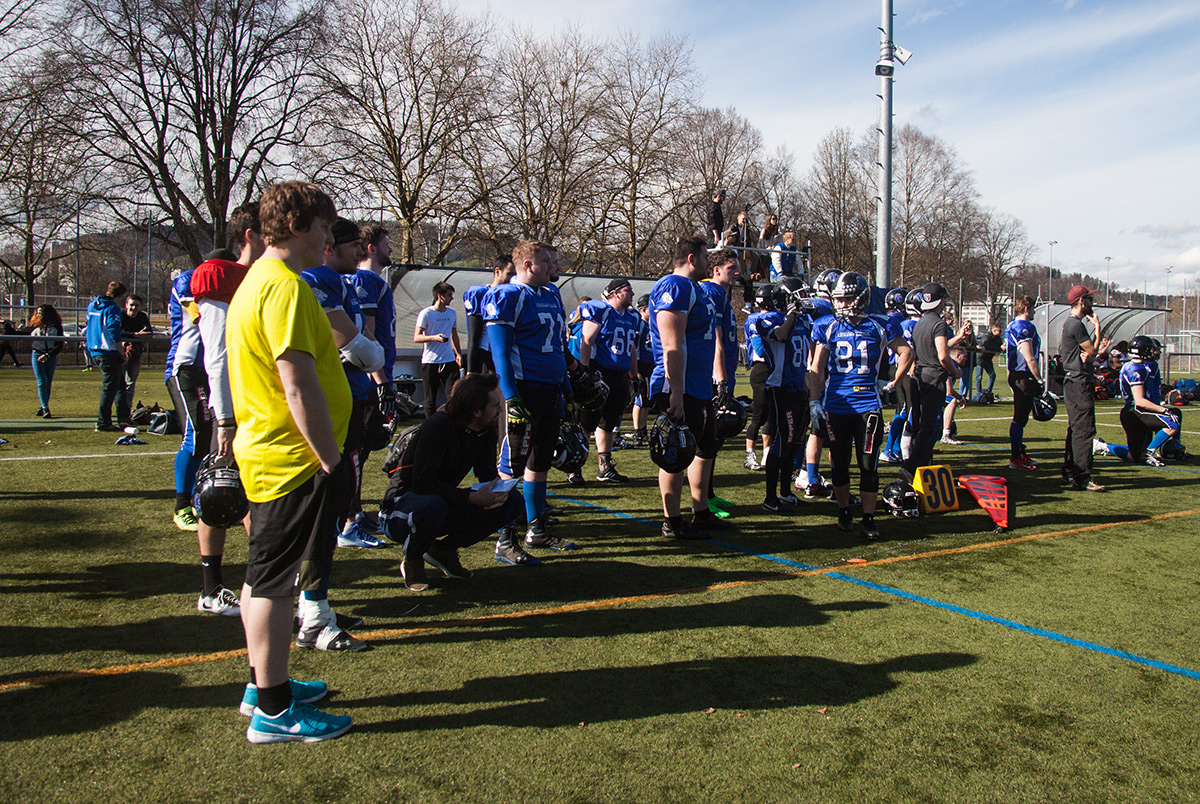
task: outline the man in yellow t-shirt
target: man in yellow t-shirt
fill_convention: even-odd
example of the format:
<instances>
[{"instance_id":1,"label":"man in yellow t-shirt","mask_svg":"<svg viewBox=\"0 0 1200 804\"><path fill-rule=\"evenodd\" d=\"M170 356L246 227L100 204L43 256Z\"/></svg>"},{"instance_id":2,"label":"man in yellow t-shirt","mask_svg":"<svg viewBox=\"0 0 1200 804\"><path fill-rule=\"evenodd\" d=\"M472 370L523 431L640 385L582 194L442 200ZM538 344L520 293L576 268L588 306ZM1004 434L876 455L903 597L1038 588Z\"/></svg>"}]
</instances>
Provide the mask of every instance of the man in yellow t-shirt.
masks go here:
<instances>
[{"instance_id":1,"label":"man in yellow t-shirt","mask_svg":"<svg viewBox=\"0 0 1200 804\"><path fill-rule=\"evenodd\" d=\"M310 545L334 538L335 524L352 492L352 477L341 456L351 408L351 396L326 317L300 271L321 264L336 210L331 199L313 184L292 181L271 186L260 200L260 226L266 250L250 269L229 305L226 333L231 388L238 431L232 445L250 506L249 550L241 608L251 674L240 711L252 717L246 738L255 743L294 741L313 742L335 738L350 729L351 717L327 715L309 705L327 693L324 681L294 682L288 675L295 584L300 563Z\"/></svg>"}]
</instances>

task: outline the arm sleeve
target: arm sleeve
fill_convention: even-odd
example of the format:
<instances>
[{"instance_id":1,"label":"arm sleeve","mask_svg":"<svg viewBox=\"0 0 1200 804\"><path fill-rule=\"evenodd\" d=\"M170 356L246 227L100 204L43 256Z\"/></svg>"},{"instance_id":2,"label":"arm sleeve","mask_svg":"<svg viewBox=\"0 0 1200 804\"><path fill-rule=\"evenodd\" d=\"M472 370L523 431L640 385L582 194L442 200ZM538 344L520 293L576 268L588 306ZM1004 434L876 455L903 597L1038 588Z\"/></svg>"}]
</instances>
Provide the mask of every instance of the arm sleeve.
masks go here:
<instances>
[{"instance_id":1,"label":"arm sleeve","mask_svg":"<svg viewBox=\"0 0 1200 804\"><path fill-rule=\"evenodd\" d=\"M496 323L492 323L486 327L496 372L500 387L506 399L510 399L518 395L509 358L513 346L515 334L511 327Z\"/></svg>"},{"instance_id":2,"label":"arm sleeve","mask_svg":"<svg viewBox=\"0 0 1200 804\"><path fill-rule=\"evenodd\" d=\"M228 304L203 298L198 302L200 311L199 328L204 350L204 363L209 382L211 407L217 420L233 418L234 415L226 349L225 329Z\"/></svg>"},{"instance_id":3,"label":"arm sleeve","mask_svg":"<svg viewBox=\"0 0 1200 804\"><path fill-rule=\"evenodd\" d=\"M482 368L481 352L484 351L481 346L482 341L486 334L482 315L472 314L467 316L467 330L466 367L468 372L479 372Z\"/></svg>"}]
</instances>

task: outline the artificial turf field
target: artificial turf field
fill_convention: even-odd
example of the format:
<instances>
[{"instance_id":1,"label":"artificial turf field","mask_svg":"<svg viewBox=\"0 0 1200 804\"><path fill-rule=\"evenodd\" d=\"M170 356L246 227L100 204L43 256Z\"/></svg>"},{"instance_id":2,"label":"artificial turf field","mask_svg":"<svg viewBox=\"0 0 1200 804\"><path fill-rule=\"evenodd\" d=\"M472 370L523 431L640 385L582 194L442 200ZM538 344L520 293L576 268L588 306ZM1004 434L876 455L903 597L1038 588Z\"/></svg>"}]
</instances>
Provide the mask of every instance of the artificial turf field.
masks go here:
<instances>
[{"instance_id":1,"label":"artificial turf field","mask_svg":"<svg viewBox=\"0 0 1200 804\"><path fill-rule=\"evenodd\" d=\"M399 580L399 550L338 551L331 599L337 609L363 615L372 650L354 655L294 651L293 675L326 678L334 692L323 706L356 719L348 736L322 745L250 746L237 707L246 677L239 621L195 612L200 575L194 534L177 531L171 521L175 437L146 436L145 447L114 447L115 436L91 431L100 375L64 367L56 376L52 422L35 419L34 382L28 369L0 372L0 491L0 800L254 801L1187 801L1200 799L1200 630L1196 615L1200 464L1157 470L1096 459L1107 494L1070 493L1056 483L1066 416L1027 428L1026 441L1043 468L1026 475L1006 469L1008 406L970 407L959 415L962 445L936 453L957 472L1004 475L1017 504L1013 529L997 535L979 507L915 520L880 519L885 541L870 546L834 529L834 507L816 502L791 519L761 513L763 475L742 470L740 447L718 458L718 489L740 506L732 527L710 543L670 543L661 539L656 485L648 455L627 450L615 456L630 485L569 487L553 472L550 490L565 513L558 531L582 546L531 569L495 564L488 542L463 551L471 581L436 580L430 593L411 594ZM245 535L237 528L226 551L226 585L240 585ZM1099 404L1100 434L1120 443L1115 403ZM139 398L168 402L154 367L146 367ZM376 500L385 485L376 454L367 466L365 500ZM1185 443L1200 441L1185 412Z\"/></svg>"}]
</instances>

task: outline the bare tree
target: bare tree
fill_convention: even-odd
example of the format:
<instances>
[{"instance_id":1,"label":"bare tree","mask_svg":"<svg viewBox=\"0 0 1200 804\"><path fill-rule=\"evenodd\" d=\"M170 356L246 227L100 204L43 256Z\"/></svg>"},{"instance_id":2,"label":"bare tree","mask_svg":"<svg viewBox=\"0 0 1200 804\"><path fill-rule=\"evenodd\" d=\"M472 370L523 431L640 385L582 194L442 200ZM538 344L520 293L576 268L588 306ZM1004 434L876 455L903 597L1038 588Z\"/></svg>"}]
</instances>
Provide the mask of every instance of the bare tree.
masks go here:
<instances>
[{"instance_id":1,"label":"bare tree","mask_svg":"<svg viewBox=\"0 0 1200 804\"><path fill-rule=\"evenodd\" d=\"M170 225L164 229L197 262L212 243L225 243L228 209L255 197L264 183L275 177L280 159L303 140L306 105L313 98L303 90L311 61L319 52L320 4L306 0L80 0L69 47L88 79L78 85L90 114L79 123L91 131L96 151L110 155L120 190L108 199L113 211L131 226L160 214Z\"/></svg>"},{"instance_id":2,"label":"bare tree","mask_svg":"<svg viewBox=\"0 0 1200 804\"><path fill-rule=\"evenodd\" d=\"M993 209L985 209L982 213L978 230L978 254L982 268L984 287L984 296L993 321L997 318L999 298L1006 288L1010 288L1014 277L1014 268L1027 260L1032 250L1024 224L1012 215L1001 213Z\"/></svg>"},{"instance_id":3,"label":"bare tree","mask_svg":"<svg viewBox=\"0 0 1200 804\"><path fill-rule=\"evenodd\" d=\"M868 188L869 156L857 145L849 128L838 128L829 133L818 145L813 164L804 182L806 226L813 239L815 265L843 270L870 270L873 229L872 204Z\"/></svg>"},{"instance_id":4,"label":"bare tree","mask_svg":"<svg viewBox=\"0 0 1200 804\"><path fill-rule=\"evenodd\" d=\"M318 67L319 82L329 91L317 107L316 144L307 154L315 178L336 187L349 208L385 208L400 224L400 260L414 263L416 243L427 223L440 235L431 262L439 262L462 236L461 226L483 200L469 168L473 134L495 124L487 97L490 81L488 54L493 45L490 25L484 20L466 18L439 0L341 0L331 13L330 27L350 34L323 56Z\"/></svg>"},{"instance_id":5,"label":"bare tree","mask_svg":"<svg viewBox=\"0 0 1200 804\"><path fill-rule=\"evenodd\" d=\"M80 216L97 201L103 168L77 129L75 112L62 91L70 77L69 67L52 54L47 54L31 68L18 70L12 80L22 88L0 106L0 151L7 155L0 177L0 242L7 246L0 258L0 265L22 285L27 305L35 300L35 283L47 273L54 261L74 253L75 244L61 244L75 228Z\"/></svg>"}]
</instances>

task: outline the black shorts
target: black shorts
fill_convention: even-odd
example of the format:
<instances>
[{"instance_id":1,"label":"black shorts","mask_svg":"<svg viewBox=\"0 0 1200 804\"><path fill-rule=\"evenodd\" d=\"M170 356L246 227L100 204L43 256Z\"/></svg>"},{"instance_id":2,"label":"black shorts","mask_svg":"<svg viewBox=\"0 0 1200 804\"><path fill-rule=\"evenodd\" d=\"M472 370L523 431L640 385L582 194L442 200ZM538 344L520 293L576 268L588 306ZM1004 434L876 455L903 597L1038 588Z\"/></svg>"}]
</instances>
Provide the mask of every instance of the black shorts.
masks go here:
<instances>
[{"instance_id":1,"label":"black shorts","mask_svg":"<svg viewBox=\"0 0 1200 804\"><path fill-rule=\"evenodd\" d=\"M752 393L751 409L746 437L748 441L756 440L760 432L765 436L773 436L775 432L774 406L769 403L765 382L771 371L770 367L763 361L758 361L752 365L749 377Z\"/></svg>"},{"instance_id":2,"label":"black shorts","mask_svg":"<svg viewBox=\"0 0 1200 804\"><path fill-rule=\"evenodd\" d=\"M708 459L714 458L719 450L716 435L714 408L712 399L701 399L685 394L683 398L684 406L684 422L691 431L697 442L697 457ZM651 398L651 410L657 414L665 413L669 404L669 394L660 392Z\"/></svg>"},{"instance_id":3,"label":"black shorts","mask_svg":"<svg viewBox=\"0 0 1200 804\"><path fill-rule=\"evenodd\" d=\"M639 381L631 392L633 399L633 404L640 407L648 405L648 386L649 380L654 368L654 363L650 362L638 361Z\"/></svg>"},{"instance_id":4,"label":"black shorts","mask_svg":"<svg viewBox=\"0 0 1200 804\"><path fill-rule=\"evenodd\" d=\"M860 492L878 492L878 459L884 436L883 419L880 409L861 413L842 414L836 413L827 413L831 470L831 480L834 486L847 485L850 481L850 458L852 449L855 453L860 471Z\"/></svg>"},{"instance_id":5,"label":"black shorts","mask_svg":"<svg viewBox=\"0 0 1200 804\"><path fill-rule=\"evenodd\" d=\"M166 383L183 435L182 449L201 460L211 452L214 439L213 415L209 403L209 389L207 376L203 369L197 366L182 366Z\"/></svg>"},{"instance_id":6,"label":"black shorts","mask_svg":"<svg viewBox=\"0 0 1200 804\"><path fill-rule=\"evenodd\" d=\"M610 391L604 405L600 409L593 411L584 411L581 417L584 430L590 432L598 428L608 432L613 431L619 424L629 404L630 398L630 382L627 372L600 368L600 372Z\"/></svg>"},{"instance_id":7,"label":"black shorts","mask_svg":"<svg viewBox=\"0 0 1200 804\"><path fill-rule=\"evenodd\" d=\"M350 493L350 465L344 459L330 476L320 471L296 489L282 497L263 503L250 502L249 547L244 581L252 590L252 597L269 598L289 598L295 594L300 563L312 544L314 554L333 553L322 545L337 538L337 523L343 512Z\"/></svg>"},{"instance_id":8,"label":"black shorts","mask_svg":"<svg viewBox=\"0 0 1200 804\"><path fill-rule=\"evenodd\" d=\"M1030 372L1013 370L1008 375L1008 381L1013 393L1014 412L1012 421L1023 428L1027 423L1033 408L1034 401L1040 394L1041 388Z\"/></svg>"},{"instance_id":9,"label":"black shorts","mask_svg":"<svg viewBox=\"0 0 1200 804\"><path fill-rule=\"evenodd\" d=\"M520 477L527 467L530 471L541 473L549 471L558 440L562 414L562 392L560 387L539 383L517 381L518 393L531 419L528 423L517 425L509 424L508 430L510 465L514 477Z\"/></svg>"},{"instance_id":10,"label":"black shorts","mask_svg":"<svg viewBox=\"0 0 1200 804\"><path fill-rule=\"evenodd\" d=\"M1147 449L1155 434L1160 430L1181 427L1182 419L1169 416L1165 414L1139 410L1131 405L1123 408L1120 413L1120 421L1126 434L1126 441L1131 461L1140 463L1144 460Z\"/></svg>"}]
</instances>

